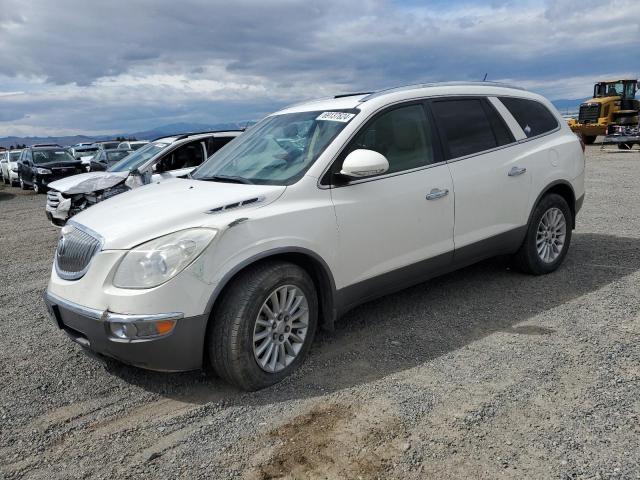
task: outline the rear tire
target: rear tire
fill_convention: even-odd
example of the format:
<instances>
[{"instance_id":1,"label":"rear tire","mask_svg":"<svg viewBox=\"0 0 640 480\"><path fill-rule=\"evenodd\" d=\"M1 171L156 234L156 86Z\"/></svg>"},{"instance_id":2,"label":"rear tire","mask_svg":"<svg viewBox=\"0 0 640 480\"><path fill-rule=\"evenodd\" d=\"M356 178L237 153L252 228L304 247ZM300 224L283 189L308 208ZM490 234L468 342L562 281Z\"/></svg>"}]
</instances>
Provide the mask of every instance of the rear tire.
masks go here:
<instances>
[{"instance_id":1,"label":"rear tire","mask_svg":"<svg viewBox=\"0 0 640 480\"><path fill-rule=\"evenodd\" d=\"M291 263L276 261L264 261L239 274L224 291L220 302L213 312L212 322L207 341L207 348L212 368L221 378L242 389L251 391L271 386L288 376L302 363L310 348L316 331L318 312L317 295L313 281L303 269ZM274 294L278 304L284 304L280 308L272 302Z\"/></svg>"},{"instance_id":2,"label":"rear tire","mask_svg":"<svg viewBox=\"0 0 640 480\"><path fill-rule=\"evenodd\" d=\"M28 187L24 182L21 176L19 179L19 184L21 189L24 190L28 190Z\"/></svg>"},{"instance_id":3,"label":"rear tire","mask_svg":"<svg viewBox=\"0 0 640 480\"><path fill-rule=\"evenodd\" d=\"M553 272L561 265L568 251L572 235L573 216L565 199L560 195L552 193L544 196L534 208L523 244L514 256L514 264L523 272L535 275L540 275Z\"/></svg>"},{"instance_id":4,"label":"rear tire","mask_svg":"<svg viewBox=\"0 0 640 480\"><path fill-rule=\"evenodd\" d=\"M633 144L631 143L620 143L616 146L621 150L631 150L633 146Z\"/></svg>"},{"instance_id":5,"label":"rear tire","mask_svg":"<svg viewBox=\"0 0 640 480\"><path fill-rule=\"evenodd\" d=\"M590 145L594 143L597 137L596 136L582 135L583 142L587 145Z\"/></svg>"}]
</instances>

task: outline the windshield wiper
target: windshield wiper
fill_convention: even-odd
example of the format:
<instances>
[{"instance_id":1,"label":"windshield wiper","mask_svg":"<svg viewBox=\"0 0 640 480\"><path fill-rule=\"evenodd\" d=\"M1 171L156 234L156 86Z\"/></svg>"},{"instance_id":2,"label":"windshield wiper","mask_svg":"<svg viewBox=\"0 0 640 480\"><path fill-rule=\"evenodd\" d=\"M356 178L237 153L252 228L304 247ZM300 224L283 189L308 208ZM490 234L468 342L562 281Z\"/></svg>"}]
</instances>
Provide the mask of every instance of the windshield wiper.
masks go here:
<instances>
[{"instance_id":1,"label":"windshield wiper","mask_svg":"<svg viewBox=\"0 0 640 480\"><path fill-rule=\"evenodd\" d=\"M253 182L249 180L242 177L237 176L233 176L215 175L216 176L202 177L196 179L199 180L209 181L222 182L231 183L248 184L252 186Z\"/></svg>"}]
</instances>

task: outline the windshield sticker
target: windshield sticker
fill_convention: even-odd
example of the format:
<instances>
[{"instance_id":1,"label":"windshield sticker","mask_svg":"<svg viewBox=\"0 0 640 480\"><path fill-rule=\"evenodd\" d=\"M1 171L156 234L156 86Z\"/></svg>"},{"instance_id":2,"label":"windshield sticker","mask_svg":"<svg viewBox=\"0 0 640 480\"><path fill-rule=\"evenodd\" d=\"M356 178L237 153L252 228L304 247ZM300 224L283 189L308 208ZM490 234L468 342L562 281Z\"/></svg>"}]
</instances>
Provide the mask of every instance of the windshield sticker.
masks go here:
<instances>
[{"instance_id":1,"label":"windshield sticker","mask_svg":"<svg viewBox=\"0 0 640 480\"><path fill-rule=\"evenodd\" d=\"M317 122L322 120L327 121L332 121L341 122L345 123L351 120L355 115L355 114L343 112L324 112L316 118Z\"/></svg>"}]
</instances>

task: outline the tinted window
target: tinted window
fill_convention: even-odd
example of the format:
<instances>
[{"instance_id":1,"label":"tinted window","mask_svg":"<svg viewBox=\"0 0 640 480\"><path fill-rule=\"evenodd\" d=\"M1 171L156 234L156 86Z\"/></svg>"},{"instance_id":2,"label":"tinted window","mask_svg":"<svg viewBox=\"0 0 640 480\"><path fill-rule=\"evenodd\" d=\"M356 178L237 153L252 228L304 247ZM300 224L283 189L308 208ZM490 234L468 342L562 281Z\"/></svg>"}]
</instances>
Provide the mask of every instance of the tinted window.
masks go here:
<instances>
[{"instance_id":1,"label":"tinted window","mask_svg":"<svg viewBox=\"0 0 640 480\"><path fill-rule=\"evenodd\" d=\"M192 142L178 148L161 160L156 169L163 172L198 166L204 161L204 154L200 140Z\"/></svg>"},{"instance_id":2,"label":"tinted window","mask_svg":"<svg viewBox=\"0 0 640 480\"><path fill-rule=\"evenodd\" d=\"M500 100L513 116L528 137L532 137L538 135L548 132L557 128L558 123L554 115L542 104L536 101L518 98L501 97Z\"/></svg>"},{"instance_id":3,"label":"tinted window","mask_svg":"<svg viewBox=\"0 0 640 480\"><path fill-rule=\"evenodd\" d=\"M449 150L449 158L455 158L491 149L500 145L492 128L492 123L483 106L483 99L452 99L432 102L432 107L439 130Z\"/></svg>"},{"instance_id":4,"label":"tinted window","mask_svg":"<svg viewBox=\"0 0 640 480\"><path fill-rule=\"evenodd\" d=\"M208 156L212 155L235 137L210 137L205 140L205 144Z\"/></svg>"},{"instance_id":5,"label":"tinted window","mask_svg":"<svg viewBox=\"0 0 640 480\"><path fill-rule=\"evenodd\" d=\"M424 110L421 105L413 105L395 109L380 115L362 129L349 147L347 153L357 149L366 149L373 150L385 156L389 163L389 170L385 173L390 173L407 170L418 167L427 165L434 162L433 144L430 135L431 130L428 124Z\"/></svg>"}]
</instances>

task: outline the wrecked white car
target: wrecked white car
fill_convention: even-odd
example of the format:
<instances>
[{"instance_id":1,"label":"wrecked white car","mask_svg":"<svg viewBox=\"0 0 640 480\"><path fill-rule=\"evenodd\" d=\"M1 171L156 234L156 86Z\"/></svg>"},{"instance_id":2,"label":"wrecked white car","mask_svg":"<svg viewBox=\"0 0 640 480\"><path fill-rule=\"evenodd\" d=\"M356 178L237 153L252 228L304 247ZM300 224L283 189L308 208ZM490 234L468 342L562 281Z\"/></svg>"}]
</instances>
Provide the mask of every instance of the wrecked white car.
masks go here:
<instances>
[{"instance_id":1,"label":"wrecked white car","mask_svg":"<svg viewBox=\"0 0 640 480\"><path fill-rule=\"evenodd\" d=\"M69 218L92 205L129 190L149 183L188 175L191 171L219 149L241 133L241 131L220 131L214 132L187 134L160 138L149 143L111 166L105 171L83 173L50 183L47 198L46 215L55 226L63 226Z\"/></svg>"}]
</instances>

